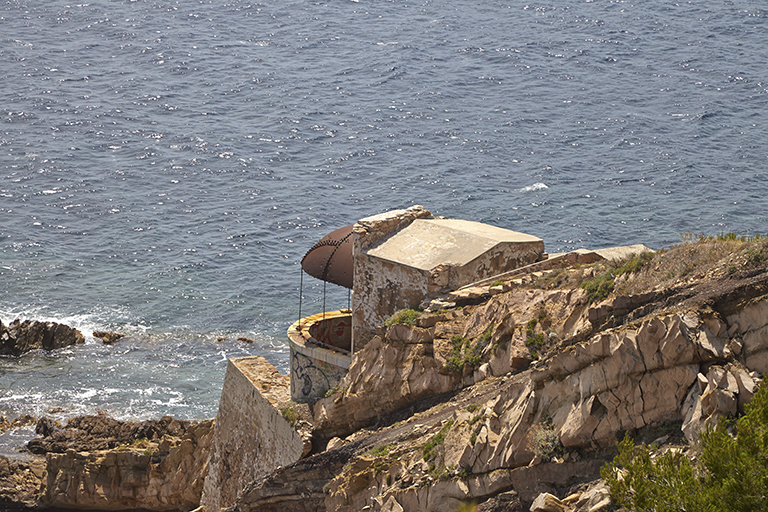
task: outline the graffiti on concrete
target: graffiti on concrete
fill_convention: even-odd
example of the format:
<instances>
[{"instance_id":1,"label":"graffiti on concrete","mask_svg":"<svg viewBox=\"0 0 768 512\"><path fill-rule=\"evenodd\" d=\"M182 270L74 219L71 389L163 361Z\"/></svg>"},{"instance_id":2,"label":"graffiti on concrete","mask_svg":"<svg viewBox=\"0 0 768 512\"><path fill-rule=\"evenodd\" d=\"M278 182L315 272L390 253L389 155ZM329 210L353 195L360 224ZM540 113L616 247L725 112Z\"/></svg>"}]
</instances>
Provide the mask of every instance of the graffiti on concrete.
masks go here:
<instances>
[{"instance_id":1,"label":"graffiti on concrete","mask_svg":"<svg viewBox=\"0 0 768 512\"><path fill-rule=\"evenodd\" d=\"M333 378L327 370L320 367L321 363L310 358L292 349L291 354L291 368L292 372L291 387L291 395L293 398L304 399L322 398L325 394L334 384L333 379L337 383L340 377Z\"/></svg>"}]
</instances>

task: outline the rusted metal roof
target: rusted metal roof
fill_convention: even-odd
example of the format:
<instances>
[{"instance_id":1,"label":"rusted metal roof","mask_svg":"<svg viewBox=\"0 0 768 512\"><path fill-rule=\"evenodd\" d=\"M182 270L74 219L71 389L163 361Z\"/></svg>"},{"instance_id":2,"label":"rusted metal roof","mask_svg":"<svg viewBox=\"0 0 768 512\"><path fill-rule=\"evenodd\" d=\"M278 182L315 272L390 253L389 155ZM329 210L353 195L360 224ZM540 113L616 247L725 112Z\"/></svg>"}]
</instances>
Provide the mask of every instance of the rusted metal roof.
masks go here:
<instances>
[{"instance_id":1,"label":"rusted metal roof","mask_svg":"<svg viewBox=\"0 0 768 512\"><path fill-rule=\"evenodd\" d=\"M338 229L325 236L307 251L301 263L303 270L308 274L319 279L351 289L353 285L353 266L352 251L353 243L352 230L353 226L349 225Z\"/></svg>"}]
</instances>

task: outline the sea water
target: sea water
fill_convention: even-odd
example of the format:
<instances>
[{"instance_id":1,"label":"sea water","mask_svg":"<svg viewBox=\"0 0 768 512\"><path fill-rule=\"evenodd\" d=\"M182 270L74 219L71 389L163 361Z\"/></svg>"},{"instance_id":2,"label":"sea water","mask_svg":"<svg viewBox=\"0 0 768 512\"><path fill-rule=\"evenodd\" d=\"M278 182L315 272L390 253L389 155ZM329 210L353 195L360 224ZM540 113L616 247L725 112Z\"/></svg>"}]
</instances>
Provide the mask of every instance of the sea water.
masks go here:
<instances>
[{"instance_id":1,"label":"sea water","mask_svg":"<svg viewBox=\"0 0 768 512\"><path fill-rule=\"evenodd\" d=\"M767 233L768 153L768 17L762 2L583 1L563 2L346 0L258 2L240 0L40 2L8 1L0 5L0 319L6 324L16 318L61 321L83 331L86 345L0 359L0 415L65 418L100 411L121 419L156 418L166 414L191 420L215 416L227 358L260 353L286 374L288 367L287 326L298 317L301 256L324 234L366 216L419 203L436 214L484 222L542 237L548 252L643 243L655 249L679 242L681 233ZM304 276L302 314L347 306L347 290ZM128 336L110 347L93 338L92 330L116 331Z\"/></svg>"}]
</instances>

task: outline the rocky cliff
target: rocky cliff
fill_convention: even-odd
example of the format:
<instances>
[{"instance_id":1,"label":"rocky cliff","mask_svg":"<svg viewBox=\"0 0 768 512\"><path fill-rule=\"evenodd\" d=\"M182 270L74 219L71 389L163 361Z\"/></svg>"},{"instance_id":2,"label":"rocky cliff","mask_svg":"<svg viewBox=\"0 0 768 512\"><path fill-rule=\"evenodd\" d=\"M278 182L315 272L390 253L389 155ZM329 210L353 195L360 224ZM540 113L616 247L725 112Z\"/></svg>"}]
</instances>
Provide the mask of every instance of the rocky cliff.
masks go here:
<instances>
[{"instance_id":1,"label":"rocky cliff","mask_svg":"<svg viewBox=\"0 0 768 512\"><path fill-rule=\"evenodd\" d=\"M0 460L0 482L8 489L16 488L26 492L8 496L6 503L44 508L50 507L86 510L118 510L135 509L158 510L190 510L198 506L206 473L214 421L191 422L165 417L160 420L140 422L123 422L102 416L85 416L72 419L66 426L60 426L48 418L39 420L36 431L42 436L28 443L28 450L40 456L27 463Z\"/></svg>"},{"instance_id":2,"label":"rocky cliff","mask_svg":"<svg viewBox=\"0 0 768 512\"><path fill-rule=\"evenodd\" d=\"M612 456L616 442L626 431L647 442L678 443L685 449L707 423L738 414L753 395L768 364L768 242L701 240L663 253L527 276L476 291L468 306L423 314L411 325L393 325L382 331L355 358L337 393L314 404L315 439L329 439L326 450L247 486L235 510L323 510L346 511L455 510L474 503L479 510L548 510L556 503L560 510L597 511L611 503L599 479L599 467Z\"/></svg>"},{"instance_id":3,"label":"rocky cliff","mask_svg":"<svg viewBox=\"0 0 768 512\"><path fill-rule=\"evenodd\" d=\"M454 511L561 511L596 512L613 506L598 471L615 453L615 442L626 433L661 450L690 451L704 425L741 413L756 390L768 365L768 242L704 239L662 252L585 264L584 254L549 262L545 272L537 271L456 292L435 302L411 323L386 326L354 357L349 372L333 395L318 401L304 416L315 429L296 444L289 462L272 470L259 471L243 489L244 478L230 478L235 463L250 465L263 434L246 443L221 437L209 496L224 493L207 504L230 511ZM61 427L47 419L37 423L41 438L28 444L31 451L46 454L45 467L0 461L0 480L7 492L0 499L58 508L188 510L198 505L213 443L212 421L191 424L166 418L155 423L131 424L90 416ZM268 390L265 408L280 383L260 384L241 367L243 397ZM236 410L223 430L246 428Z\"/></svg>"}]
</instances>

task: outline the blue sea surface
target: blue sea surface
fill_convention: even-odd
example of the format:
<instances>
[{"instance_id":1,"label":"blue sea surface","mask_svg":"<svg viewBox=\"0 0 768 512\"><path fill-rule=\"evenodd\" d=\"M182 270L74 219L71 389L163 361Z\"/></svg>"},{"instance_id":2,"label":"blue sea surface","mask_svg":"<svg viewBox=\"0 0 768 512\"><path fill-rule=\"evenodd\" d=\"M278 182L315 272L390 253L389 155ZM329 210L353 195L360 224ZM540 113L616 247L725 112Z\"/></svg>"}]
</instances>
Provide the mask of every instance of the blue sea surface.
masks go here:
<instances>
[{"instance_id":1,"label":"blue sea surface","mask_svg":"<svg viewBox=\"0 0 768 512\"><path fill-rule=\"evenodd\" d=\"M206 0L198 2L98 0L79 3L6 1L0 7L0 319L7 324L17 317L65 322L84 331L88 343L74 348L0 359L0 414L66 417L102 411L120 419L146 419L165 415L196 420L215 416L227 358L260 353L285 373L288 369L287 326L298 317L300 261L306 250L328 232L372 214L420 203L435 214L484 222L542 237L548 252L638 243L658 248L680 242L680 233L768 233L768 11L760 1L684 2L661 1L503 2L359 0L257 2ZM305 276L303 314L315 313L323 306L323 283ZM93 330L118 331L129 337L110 347L90 336ZM347 306L347 291L329 284L327 308Z\"/></svg>"}]
</instances>

